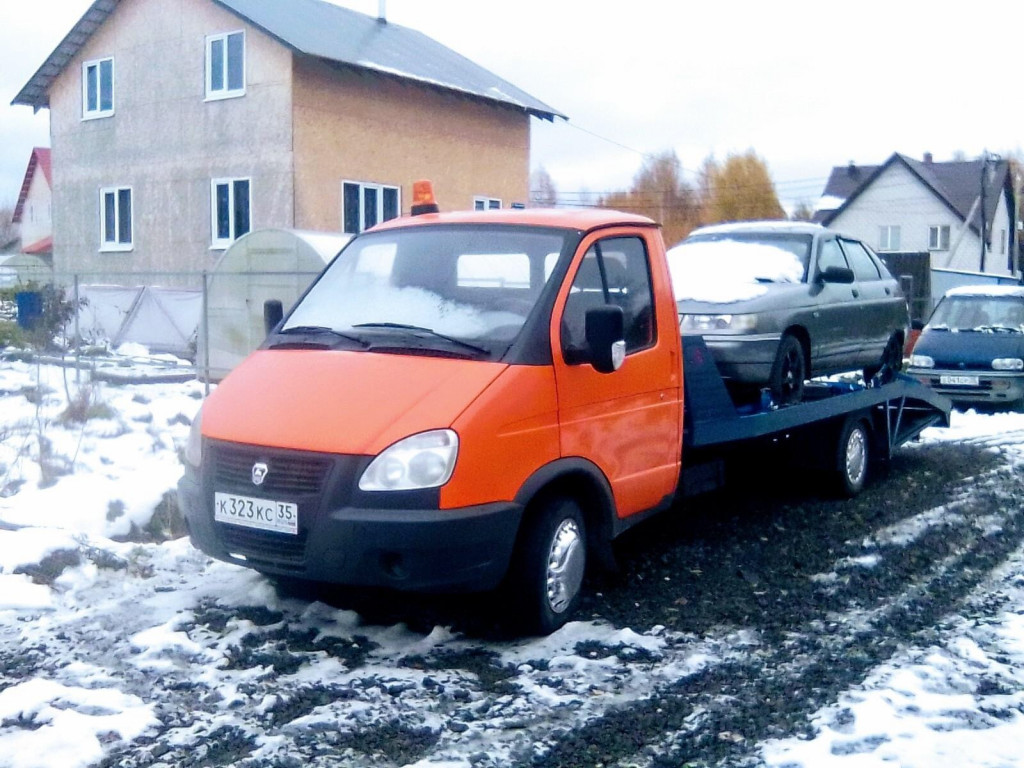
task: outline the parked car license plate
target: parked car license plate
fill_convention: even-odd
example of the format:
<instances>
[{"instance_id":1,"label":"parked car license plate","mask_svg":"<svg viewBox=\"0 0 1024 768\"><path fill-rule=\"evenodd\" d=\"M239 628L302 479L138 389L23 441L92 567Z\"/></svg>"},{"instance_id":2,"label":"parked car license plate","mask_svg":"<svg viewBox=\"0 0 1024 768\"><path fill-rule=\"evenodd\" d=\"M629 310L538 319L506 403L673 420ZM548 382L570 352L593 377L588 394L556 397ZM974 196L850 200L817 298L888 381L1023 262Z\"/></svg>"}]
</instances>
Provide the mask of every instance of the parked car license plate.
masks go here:
<instances>
[{"instance_id":1,"label":"parked car license plate","mask_svg":"<svg viewBox=\"0 0 1024 768\"><path fill-rule=\"evenodd\" d=\"M979 386L979 377L968 375L940 375L940 385L961 386Z\"/></svg>"},{"instance_id":2,"label":"parked car license plate","mask_svg":"<svg viewBox=\"0 0 1024 768\"><path fill-rule=\"evenodd\" d=\"M215 500L214 519L220 522L258 529L285 533L294 535L298 533L298 504L220 492L215 492Z\"/></svg>"}]
</instances>

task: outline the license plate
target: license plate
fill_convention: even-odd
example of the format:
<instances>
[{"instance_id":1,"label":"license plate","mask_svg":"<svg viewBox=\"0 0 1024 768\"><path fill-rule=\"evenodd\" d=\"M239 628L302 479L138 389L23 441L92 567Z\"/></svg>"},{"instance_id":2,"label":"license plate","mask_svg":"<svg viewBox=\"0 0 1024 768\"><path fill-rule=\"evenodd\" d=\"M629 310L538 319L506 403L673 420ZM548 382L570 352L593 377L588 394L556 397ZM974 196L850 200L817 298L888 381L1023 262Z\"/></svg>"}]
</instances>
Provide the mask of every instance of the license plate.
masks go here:
<instances>
[{"instance_id":1,"label":"license plate","mask_svg":"<svg viewBox=\"0 0 1024 768\"><path fill-rule=\"evenodd\" d=\"M298 504L219 492L215 492L215 500L214 519L220 522L264 530L296 535L298 531Z\"/></svg>"},{"instance_id":2,"label":"license plate","mask_svg":"<svg viewBox=\"0 0 1024 768\"><path fill-rule=\"evenodd\" d=\"M940 385L961 386L979 386L979 377L967 375L942 375L940 378Z\"/></svg>"}]
</instances>

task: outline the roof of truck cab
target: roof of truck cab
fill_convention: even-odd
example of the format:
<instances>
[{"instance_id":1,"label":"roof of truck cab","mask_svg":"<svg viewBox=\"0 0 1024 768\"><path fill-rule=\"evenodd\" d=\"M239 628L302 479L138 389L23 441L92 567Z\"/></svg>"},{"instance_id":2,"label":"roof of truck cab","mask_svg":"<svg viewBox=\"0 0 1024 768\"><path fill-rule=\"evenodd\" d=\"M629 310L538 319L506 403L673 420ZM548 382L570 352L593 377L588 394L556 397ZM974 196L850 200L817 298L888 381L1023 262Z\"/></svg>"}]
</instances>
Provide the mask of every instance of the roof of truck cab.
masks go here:
<instances>
[{"instance_id":1,"label":"roof of truck cab","mask_svg":"<svg viewBox=\"0 0 1024 768\"><path fill-rule=\"evenodd\" d=\"M384 222L374 227L372 231L415 226L425 226L455 224L490 224L547 227L586 231L619 225L654 227L658 225L651 219L643 216L604 209L567 209L537 208L533 209L506 209L482 211L463 211L405 216Z\"/></svg>"}]
</instances>

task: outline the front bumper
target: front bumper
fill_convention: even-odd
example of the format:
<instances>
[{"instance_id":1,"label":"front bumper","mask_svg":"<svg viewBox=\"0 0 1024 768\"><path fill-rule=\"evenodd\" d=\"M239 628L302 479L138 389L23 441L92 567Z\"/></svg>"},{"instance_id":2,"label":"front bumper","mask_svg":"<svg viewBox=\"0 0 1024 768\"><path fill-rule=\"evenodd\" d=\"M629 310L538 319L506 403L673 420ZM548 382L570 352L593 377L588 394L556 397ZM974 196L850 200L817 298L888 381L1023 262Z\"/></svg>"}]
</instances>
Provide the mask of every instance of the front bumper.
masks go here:
<instances>
[{"instance_id":1,"label":"front bumper","mask_svg":"<svg viewBox=\"0 0 1024 768\"><path fill-rule=\"evenodd\" d=\"M316 499L298 499L300 522L298 535L271 532L215 521L213 513L214 481L189 469L178 483L178 495L193 545L212 557L270 574L357 586L385 587L404 591L455 592L488 590L498 586L507 571L523 511L522 506L508 501L458 509L369 507L335 503L338 494L327 493Z\"/></svg>"},{"instance_id":2,"label":"front bumper","mask_svg":"<svg viewBox=\"0 0 1024 768\"><path fill-rule=\"evenodd\" d=\"M941 369L911 368L906 372L941 395L947 396L956 403L992 405L1016 405L1024 402L1024 374L1009 372L1005 373L988 371ZM950 383L950 377L963 377L965 376L977 377L977 383ZM943 383L943 377L947 377L947 383Z\"/></svg>"},{"instance_id":3,"label":"front bumper","mask_svg":"<svg viewBox=\"0 0 1024 768\"><path fill-rule=\"evenodd\" d=\"M734 335L706 333L703 335L706 345L711 352L719 371L723 378L746 383L765 383L769 381L772 367L777 353L781 334L766 334Z\"/></svg>"}]
</instances>

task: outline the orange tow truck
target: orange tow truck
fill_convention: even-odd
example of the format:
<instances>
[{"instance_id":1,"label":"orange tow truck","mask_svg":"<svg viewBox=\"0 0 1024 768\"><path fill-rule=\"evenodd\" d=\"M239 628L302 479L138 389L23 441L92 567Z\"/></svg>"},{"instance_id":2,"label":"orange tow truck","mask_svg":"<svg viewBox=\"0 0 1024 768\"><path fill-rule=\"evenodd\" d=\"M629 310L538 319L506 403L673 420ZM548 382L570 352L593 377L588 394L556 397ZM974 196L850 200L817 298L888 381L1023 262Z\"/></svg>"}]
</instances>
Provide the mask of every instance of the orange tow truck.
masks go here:
<instances>
[{"instance_id":1,"label":"orange tow truck","mask_svg":"<svg viewBox=\"0 0 1024 768\"><path fill-rule=\"evenodd\" d=\"M883 457L930 425L948 423L949 403L906 376L873 387L831 383L807 387L804 402L778 409L769 402L739 406L732 401L700 338L682 340L661 230L648 218L604 210L512 210L439 214L428 187L418 186L412 216L386 222L351 240L286 315L271 303L267 309L268 337L207 397L192 427L179 494L193 545L215 557L272 575L416 591L507 590L524 630L547 634L573 615L588 564L611 563L613 539L652 513L673 507L681 496L715 486L723 479L723 457L734 444L797 439L850 494L863 487L869 459Z\"/></svg>"}]
</instances>

